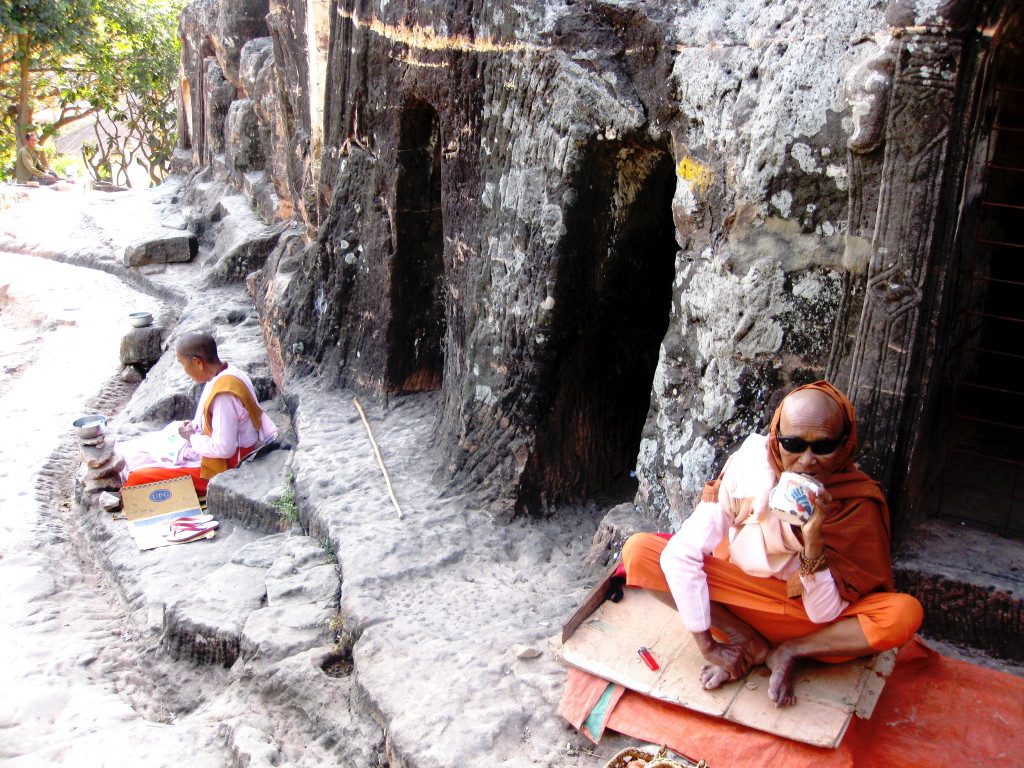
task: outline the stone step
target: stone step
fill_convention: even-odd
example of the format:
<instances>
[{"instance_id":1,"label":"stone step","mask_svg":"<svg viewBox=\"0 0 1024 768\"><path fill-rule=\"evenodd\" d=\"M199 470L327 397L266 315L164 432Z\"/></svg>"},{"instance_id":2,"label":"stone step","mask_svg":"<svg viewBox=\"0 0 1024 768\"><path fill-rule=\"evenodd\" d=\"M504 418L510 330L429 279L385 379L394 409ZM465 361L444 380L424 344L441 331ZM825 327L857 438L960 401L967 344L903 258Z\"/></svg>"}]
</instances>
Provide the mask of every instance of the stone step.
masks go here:
<instances>
[{"instance_id":1,"label":"stone step","mask_svg":"<svg viewBox=\"0 0 1024 768\"><path fill-rule=\"evenodd\" d=\"M894 573L897 589L913 595L923 603L925 613L922 634L968 646L1010 661L1024 661L1024 550L1018 542L949 522L930 519L916 526L894 559Z\"/></svg>"},{"instance_id":2,"label":"stone step","mask_svg":"<svg viewBox=\"0 0 1024 768\"><path fill-rule=\"evenodd\" d=\"M336 566L316 541L310 537L285 533L261 538L237 550L230 561L208 572L181 591L176 599L165 606L161 646L174 657L200 664L220 664L230 667L240 656L275 661L330 643L331 637L331 620L338 612L340 583Z\"/></svg>"},{"instance_id":3,"label":"stone step","mask_svg":"<svg viewBox=\"0 0 1024 768\"><path fill-rule=\"evenodd\" d=\"M293 521L282 514L282 507L279 501L288 490L291 455L291 450L273 450L228 472L223 473L211 479L207 495L207 511L219 519L232 519L252 530L267 533L278 533L289 529Z\"/></svg>"}]
</instances>

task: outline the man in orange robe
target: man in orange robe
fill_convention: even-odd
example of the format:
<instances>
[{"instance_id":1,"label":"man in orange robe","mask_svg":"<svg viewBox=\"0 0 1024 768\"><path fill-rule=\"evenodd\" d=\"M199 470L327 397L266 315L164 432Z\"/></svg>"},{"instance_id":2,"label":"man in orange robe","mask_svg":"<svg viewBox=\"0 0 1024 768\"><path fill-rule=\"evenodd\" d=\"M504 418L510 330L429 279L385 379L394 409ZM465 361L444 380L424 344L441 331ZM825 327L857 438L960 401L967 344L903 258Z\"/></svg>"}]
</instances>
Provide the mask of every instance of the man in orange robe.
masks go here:
<instances>
[{"instance_id":1,"label":"man in orange robe","mask_svg":"<svg viewBox=\"0 0 1024 768\"><path fill-rule=\"evenodd\" d=\"M855 468L856 421L852 402L829 382L821 381L793 390L775 411L767 437L752 434L730 458L718 479L705 487L702 499L676 535L638 534L628 540L622 550L627 584L669 593L707 663L700 676L707 689L744 676L753 666L764 663L772 670L768 694L778 707L794 704L792 675L795 659L806 657L837 662L898 647L911 638L924 617L918 600L893 590L888 509L879 484ZM783 471L806 474L825 489L813 499L813 513L802 526L791 525L769 512L768 497Z\"/></svg>"}]
</instances>

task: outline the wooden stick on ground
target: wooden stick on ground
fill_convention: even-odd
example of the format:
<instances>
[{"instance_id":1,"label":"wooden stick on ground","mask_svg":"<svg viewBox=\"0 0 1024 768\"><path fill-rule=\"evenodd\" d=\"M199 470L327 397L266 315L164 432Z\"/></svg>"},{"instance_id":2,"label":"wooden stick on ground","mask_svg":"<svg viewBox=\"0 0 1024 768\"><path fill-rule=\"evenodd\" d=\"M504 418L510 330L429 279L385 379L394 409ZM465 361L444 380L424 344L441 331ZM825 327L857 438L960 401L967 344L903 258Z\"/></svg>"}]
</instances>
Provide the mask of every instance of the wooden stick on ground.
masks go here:
<instances>
[{"instance_id":1,"label":"wooden stick on ground","mask_svg":"<svg viewBox=\"0 0 1024 768\"><path fill-rule=\"evenodd\" d=\"M390 478L377 443L375 440L371 427L366 415L357 397L353 397L353 401L361 417L368 434L371 443L379 466L384 476L390 498L398 514L399 519L404 519L404 514L395 495Z\"/></svg>"}]
</instances>

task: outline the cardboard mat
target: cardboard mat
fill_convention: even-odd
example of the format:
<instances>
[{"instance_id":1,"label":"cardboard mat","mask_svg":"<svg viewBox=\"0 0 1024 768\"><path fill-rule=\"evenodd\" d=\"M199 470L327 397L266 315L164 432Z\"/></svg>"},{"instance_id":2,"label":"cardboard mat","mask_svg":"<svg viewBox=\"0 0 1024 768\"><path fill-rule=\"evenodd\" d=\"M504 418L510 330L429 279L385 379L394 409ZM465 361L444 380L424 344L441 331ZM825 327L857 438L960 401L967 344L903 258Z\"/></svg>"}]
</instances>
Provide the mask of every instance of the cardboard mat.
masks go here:
<instances>
[{"instance_id":1,"label":"cardboard mat","mask_svg":"<svg viewBox=\"0 0 1024 768\"><path fill-rule=\"evenodd\" d=\"M164 536L169 532L171 523L178 518L201 514L200 505L191 477L177 477L169 480L122 488L122 502L129 532L141 550L145 550L172 545ZM191 541L213 537L215 531L210 531L207 535Z\"/></svg>"},{"instance_id":2,"label":"cardboard mat","mask_svg":"<svg viewBox=\"0 0 1024 768\"><path fill-rule=\"evenodd\" d=\"M763 666L755 668L745 679L728 683L715 690L705 690L699 680L699 672L706 663L674 609L644 589L629 588L619 603L603 602L560 647L560 655L567 664L650 697L804 743L833 748L839 744L853 716L869 717L894 663L895 651L840 664L828 664L800 659L793 679L797 704L780 710L768 697L769 670ZM660 668L651 671L637 652L640 646L648 648Z\"/></svg>"}]
</instances>

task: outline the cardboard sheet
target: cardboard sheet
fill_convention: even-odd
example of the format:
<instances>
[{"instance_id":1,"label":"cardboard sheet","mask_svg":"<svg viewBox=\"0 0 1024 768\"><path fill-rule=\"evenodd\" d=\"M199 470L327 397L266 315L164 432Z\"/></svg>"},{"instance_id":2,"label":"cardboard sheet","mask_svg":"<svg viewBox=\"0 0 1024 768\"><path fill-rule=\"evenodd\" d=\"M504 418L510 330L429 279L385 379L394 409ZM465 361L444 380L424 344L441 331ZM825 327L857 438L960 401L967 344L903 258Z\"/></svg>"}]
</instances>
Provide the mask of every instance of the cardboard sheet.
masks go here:
<instances>
[{"instance_id":1,"label":"cardboard sheet","mask_svg":"<svg viewBox=\"0 0 1024 768\"><path fill-rule=\"evenodd\" d=\"M191 479L187 477L177 477L169 480L130 487L122 489L122 502L129 532L141 550L145 550L172 545L165 537L174 521L178 518L201 514L200 505ZM211 530L204 539L215 535Z\"/></svg>"},{"instance_id":2,"label":"cardboard sheet","mask_svg":"<svg viewBox=\"0 0 1024 768\"><path fill-rule=\"evenodd\" d=\"M561 645L560 654L567 664L653 698L781 736L817 746L834 748L839 744L854 714L869 717L893 664L894 651L841 664L829 664L801 660L795 674L796 705L779 710L768 697L769 670L758 666L743 680L728 683L709 692L699 683L699 672L706 663L681 623L677 611L644 589L627 589L620 603L605 602ZM659 666L657 671L650 670L636 651L641 645L649 649Z\"/></svg>"}]
</instances>

